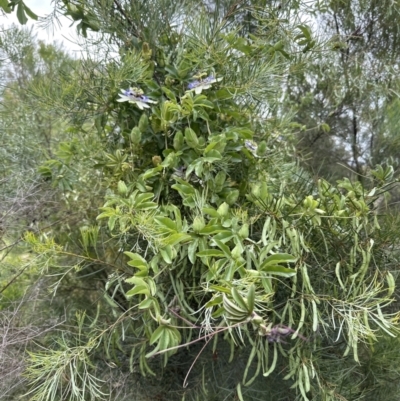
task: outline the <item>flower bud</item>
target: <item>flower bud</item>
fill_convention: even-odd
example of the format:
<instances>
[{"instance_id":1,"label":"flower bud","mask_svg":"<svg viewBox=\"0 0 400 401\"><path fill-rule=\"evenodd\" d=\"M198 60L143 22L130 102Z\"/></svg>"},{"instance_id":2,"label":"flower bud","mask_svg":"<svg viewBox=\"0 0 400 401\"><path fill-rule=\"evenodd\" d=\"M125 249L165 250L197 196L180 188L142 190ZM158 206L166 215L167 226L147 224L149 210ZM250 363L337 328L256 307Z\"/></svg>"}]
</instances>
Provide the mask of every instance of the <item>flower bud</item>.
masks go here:
<instances>
[{"instance_id":1,"label":"flower bud","mask_svg":"<svg viewBox=\"0 0 400 401\"><path fill-rule=\"evenodd\" d=\"M142 55L144 60L150 60L152 55L152 50L147 42L144 42L142 45Z\"/></svg>"},{"instance_id":2,"label":"flower bud","mask_svg":"<svg viewBox=\"0 0 400 401\"><path fill-rule=\"evenodd\" d=\"M220 217L224 217L228 215L229 207L229 205L225 202L218 207L217 212Z\"/></svg>"},{"instance_id":3,"label":"flower bud","mask_svg":"<svg viewBox=\"0 0 400 401\"><path fill-rule=\"evenodd\" d=\"M264 323L265 323L263 318L260 316L256 314L255 315L252 319L252 322L256 324L256 325L260 325Z\"/></svg>"},{"instance_id":4,"label":"flower bud","mask_svg":"<svg viewBox=\"0 0 400 401\"><path fill-rule=\"evenodd\" d=\"M161 157L157 155L156 155L152 157L152 162L154 166L158 166L162 161Z\"/></svg>"},{"instance_id":5,"label":"flower bud","mask_svg":"<svg viewBox=\"0 0 400 401\"><path fill-rule=\"evenodd\" d=\"M172 76L168 75L167 74L167 78L166 76L164 83L165 81L165 85L169 87L170 86L174 84L175 83L175 79Z\"/></svg>"}]
</instances>

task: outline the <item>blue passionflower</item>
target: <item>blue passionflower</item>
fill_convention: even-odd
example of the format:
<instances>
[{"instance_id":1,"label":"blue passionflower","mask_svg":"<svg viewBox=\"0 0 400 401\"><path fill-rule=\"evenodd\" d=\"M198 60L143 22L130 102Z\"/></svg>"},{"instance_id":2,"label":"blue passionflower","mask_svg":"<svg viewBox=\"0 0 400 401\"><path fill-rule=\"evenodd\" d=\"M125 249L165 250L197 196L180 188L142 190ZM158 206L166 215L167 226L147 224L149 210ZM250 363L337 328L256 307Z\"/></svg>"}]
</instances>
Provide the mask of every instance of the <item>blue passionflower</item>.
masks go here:
<instances>
[{"instance_id":1,"label":"blue passionflower","mask_svg":"<svg viewBox=\"0 0 400 401\"><path fill-rule=\"evenodd\" d=\"M125 90L121 90L120 97L120 98L116 100L119 102L123 102L127 101L136 105L139 109L143 110L146 108L150 108L150 104L154 104L158 102L151 100L148 96L144 95L142 90L137 88L130 88Z\"/></svg>"},{"instance_id":2,"label":"blue passionflower","mask_svg":"<svg viewBox=\"0 0 400 401\"><path fill-rule=\"evenodd\" d=\"M197 79L189 83L187 87L189 91L193 91L197 94L201 94L202 90L209 89L212 85L213 84L222 80L222 78L216 78L212 75L210 75L203 79Z\"/></svg>"},{"instance_id":3,"label":"blue passionflower","mask_svg":"<svg viewBox=\"0 0 400 401\"><path fill-rule=\"evenodd\" d=\"M257 153L258 147L258 146L254 141L250 140L245 140L245 147L256 157L258 157Z\"/></svg>"}]
</instances>

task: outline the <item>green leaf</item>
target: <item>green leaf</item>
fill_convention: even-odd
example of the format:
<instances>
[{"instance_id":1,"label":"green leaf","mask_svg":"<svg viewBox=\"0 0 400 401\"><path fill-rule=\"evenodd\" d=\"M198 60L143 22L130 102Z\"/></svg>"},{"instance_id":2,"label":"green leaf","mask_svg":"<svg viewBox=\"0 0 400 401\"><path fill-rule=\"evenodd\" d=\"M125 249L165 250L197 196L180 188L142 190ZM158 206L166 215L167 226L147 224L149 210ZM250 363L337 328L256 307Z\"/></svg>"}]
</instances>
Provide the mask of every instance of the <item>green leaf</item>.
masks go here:
<instances>
[{"instance_id":1,"label":"green leaf","mask_svg":"<svg viewBox=\"0 0 400 401\"><path fill-rule=\"evenodd\" d=\"M196 204L195 198L194 196L191 196L187 197L182 197L184 205L189 207L192 208L196 207L197 203Z\"/></svg>"},{"instance_id":2,"label":"green leaf","mask_svg":"<svg viewBox=\"0 0 400 401\"><path fill-rule=\"evenodd\" d=\"M178 180L179 184L176 184L172 185L172 188L185 195L193 195L195 194L195 190L192 185L191 185L185 181L176 177L174 177L177 182Z\"/></svg>"},{"instance_id":3,"label":"green leaf","mask_svg":"<svg viewBox=\"0 0 400 401\"><path fill-rule=\"evenodd\" d=\"M216 225L208 224L210 225L206 225L203 229L199 231L199 234L204 235L206 235L218 233L226 230L220 225Z\"/></svg>"},{"instance_id":4,"label":"green leaf","mask_svg":"<svg viewBox=\"0 0 400 401\"><path fill-rule=\"evenodd\" d=\"M264 272L269 274L276 275L286 277L291 277L295 275L297 270L293 269L287 268L277 265L271 265L263 266L263 265L259 268Z\"/></svg>"},{"instance_id":5,"label":"green leaf","mask_svg":"<svg viewBox=\"0 0 400 401\"><path fill-rule=\"evenodd\" d=\"M208 108L212 109L213 107L214 109L214 105L211 101L207 100L206 96L202 95L199 95L194 98L194 106Z\"/></svg>"},{"instance_id":6,"label":"green leaf","mask_svg":"<svg viewBox=\"0 0 400 401\"><path fill-rule=\"evenodd\" d=\"M32 19L34 20L38 20L38 15L34 14L31 9L24 4L25 11L28 16Z\"/></svg>"},{"instance_id":7,"label":"green leaf","mask_svg":"<svg viewBox=\"0 0 400 401\"><path fill-rule=\"evenodd\" d=\"M311 31L309 27L305 25L298 25L297 28L299 28L301 30L302 34L298 35L295 39L300 38L304 38L308 41L312 40L311 39Z\"/></svg>"},{"instance_id":8,"label":"green leaf","mask_svg":"<svg viewBox=\"0 0 400 401\"><path fill-rule=\"evenodd\" d=\"M114 215L112 216L110 216L108 222L108 226L110 231L114 231L113 230L115 226L116 221L118 217Z\"/></svg>"},{"instance_id":9,"label":"green leaf","mask_svg":"<svg viewBox=\"0 0 400 401\"><path fill-rule=\"evenodd\" d=\"M212 162L217 160L221 160L222 158L222 157L221 153L216 150L212 149L208 151L203 155L205 156L204 159L205 160L209 162Z\"/></svg>"},{"instance_id":10,"label":"green leaf","mask_svg":"<svg viewBox=\"0 0 400 401\"><path fill-rule=\"evenodd\" d=\"M153 305L154 299L150 297L145 299L141 302L140 301L138 308L141 309L148 309Z\"/></svg>"},{"instance_id":11,"label":"green leaf","mask_svg":"<svg viewBox=\"0 0 400 401\"><path fill-rule=\"evenodd\" d=\"M239 190L235 189L230 189L225 198L226 203L229 205L233 205L238 199L240 192L239 194Z\"/></svg>"},{"instance_id":12,"label":"green leaf","mask_svg":"<svg viewBox=\"0 0 400 401\"><path fill-rule=\"evenodd\" d=\"M96 221L97 220L108 217L114 216L116 213L115 209L114 209L110 207L103 207L102 210L106 210L105 211L96 217Z\"/></svg>"},{"instance_id":13,"label":"green leaf","mask_svg":"<svg viewBox=\"0 0 400 401\"><path fill-rule=\"evenodd\" d=\"M231 293L232 297L236 303L241 309L245 311L249 311L248 305L242 296L239 292L235 287L232 287L231 289Z\"/></svg>"},{"instance_id":14,"label":"green leaf","mask_svg":"<svg viewBox=\"0 0 400 401\"><path fill-rule=\"evenodd\" d=\"M150 178L158 175L159 173L163 168L160 164L159 166L155 167L156 168L149 169L143 174L140 176L144 179L142 180L146 180Z\"/></svg>"},{"instance_id":15,"label":"green leaf","mask_svg":"<svg viewBox=\"0 0 400 401\"><path fill-rule=\"evenodd\" d=\"M166 328L166 326L162 325L158 327L152 334L149 341L150 345L153 345L162 335Z\"/></svg>"},{"instance_id":16,"label":"green leaf","mask_svg":"<svg viewBox=\"0 0 400 401\"><path fill-rule=\"evenodd\" d=\"M218 142L216 142L212 141L212 142L208 144L204 151L204 155L205 155L216 146L220 143Z\"/></svg>"},{"instance_id":17,"label":"green leaf","mask_svg":"<svg viewBox=\"0 0 400 401\"><path fill-rule=\"evenodd\" d=\"M234 97L235 95L235 91L229 91L229 90L225 88L221 88L223 89L218 90L215 95L216 95L217 99L222 100L230 99Z\"/></svg>"},{"instance_id":18,"label":"green leaf","mask_svg":"<svg viewBox=\"0 0 400 401\"><path fill-rule=\"evenodd\" d=\"M199 257L224 257L225 255L221 250L213 249L208 249L201 251L196 254Z\"/></svg>"},{"instance_id":19,"label":"green leaf","mask_svg":"<svg viewBox=\"0 0 400 401\"><path fill-rule=\"evenodd\" d=\"M231 291L230 288L225 287L218 285L210 285L210 289L227 294L231 295Z\"/></svg>"},{"instance_id":20,"label":"green leaf","mask_svg":"<svg viewBox=\"0 0 400 401\"><path fill-rule=\"evenodd\" d=\"M156 209L158 207L157 203L151 202L144 202L137 206L136 207L137 210L147 210Z\"/></svg>"},{"instance_id":21,"label":"green leaf","mask_svg":"<svg viewBox=\"0 0 400 401\"><path fill-rule=\"evenodd\" d=\"M172 264L173 256L172 247L169 245L168 245L162 249L160 249L160 253L162 257L167 264Z\"/></svg>"},{"instance_id":22,"label":"green leaf","mask_svg":"<svg viewBox=\"0 0 400 401\"><path fill-rule=\"evenodd\" d=\"M180 193L182 197L193 195L195 194L194 189L191 185L187 185L175 184L171 186L171 187Z\"/></svg>"},{"instance_id":23,"label":"green leaf","mask_svg":"<svg viewBox=\"0 0 400 401\"><path fill-rule=\"evenodd\" d=\"M188 146L192 148L197 148L199 144L199 140L195 132L190 128L186 128L185 131L185 139Z\"/></svg>"},{"instance_id":24,"label":"green leaf","mask_svg":"<svg viewBox=\"0 0 400 401\"><path fill-rule=\"evenodd\" d=\"M222 295L219 295L207 302L205 305L206 308L209 308L213 306L218 305L222 303L223 299Z\"/></svg>"},{"instance_id":25,"label":"green leaf","mask_svg":"<svg viewBox=\"0 0 400 401\"><path fill-rule=\"evenodd\" d=\"M11 11L11 9L9 7L8 0L0 0L0 8L1 8L5 11L3 12L10 13Z\"/></svg>"},{"instance_id":26,"label":"green leaf","mask_svg":"<svg viewBox=\"0 0 400 401\"><path fill-rule=\"evenodd\" d=\"M216 209L209 207L204 207L203 209L202 207L202 212L211 216L212 217L217 217L218 219L219 215Z\"/></svg>"},{"instance_id":27,"label":"green leaf","mask_svg":"<svg viewBox=\"0 0 400 401\"><path fill-rule=\"evenodd\" d=\"M229 259L233 258L232 257L230 248L222 242L214 238L214 240L217 245L223 252L225 256Z\"/></svg>"},{"instance_id":28,"label":"green leaf","mask_svg":"<svg viewBox=\"0 0 400 401\"><path fill-rule=\"evenodd\" d=\"M154 198L154 194L152 193L141 193L135 197L134 205L136 206L140 204L141 203L148 201L150 199Z\"/></svg>"},{"instance_id":29,"label":"green leaf","mask_svg":"<svg viewBox=\"0 0 400 401\"><path fill-rule=\"evenodd\" d=\"M177 227L175 222L173 222L170 218L161 216L158 216L154 218L154 219L159 226L162 226L159 228L165 229L162 231L169 232L177 232Z\"/></svg>"},{"instance_id":30,"label":"green leaf","mask_svg":"<svg viewBox=\"0 0 400 401\"><path fill-rule=\"evenodd\" d=\"M125 279L125 283L126 282L130 284L133 284L143 286L147 286L147 283L144 281L145 280L136 276L135 276Z\"/></svg>"},{"instance_id":31,"label":"green leaf","mask_svg":"<svg viewBox=\"0 0 400 401\"><path fill-rule=\"evenodd\" d=\"M191 263L194 264L196 260L196 253L198 246L198 239L195 239L188 247L188 257Z\"/></svg>"},{"instance_id":32,"label":"green leaf","mask_svg":"<svg viewBox=\"0 0 400 401\"><path fill-rule=\"evenodd\" d=\"M255 301L255 288L254 284L252 284L249 289L247 296L247 303L250 314L251 313L254 311Z\"/></svg>"},{"instance_id":33,"label":"green leaf","mask_svg":"<svg viewBox=\"0 0 400 401\"><path fill-rule=\"evenodd\" d=\"M220 232L213 237L212 241L218 240L225 244L227 242L234 237L234 234L232 234L232 231L225 230L227 231Z\"/></svg>"},{"instance_id":34,"label":"green leaf","mask_svg":"<svg viewBox=\"0 0 400 401\"><path fill-rule=\"evenodd\" d=\"M212 317L215 319L219 318L225 314L225 310L224 307L221 307L219 308L215 311L212 313Z\"/></svg>"},{"instance_id":35,"label":"green leaf","mask_svg":"<svg viewBox=\"0 0 400 401\"><path fill-rule=\"evenodd\" d=\"M261 265L262 266L273 265L283 263L295 263L297 260L297 258L289 254L276 254L268 256Z\"/></svg>"},{"instance_id":36,"label":"green leaf","mask_svg":"<svg viewBox=\"0 0 400 401\"><path fill-rule=\"evenodd\" d=\"M104 298L109 305L114 308L118 308L119 307L117 303L105 292L104 294Z\"/></svg>"},{"instance_id":37,"label":"green leaf","mask_svg":"<svg viewBox=\"0 0 400 401\"><path fill-rule=\"evenodd\" d=\"M139 294L150 295L150 291L147 285L138 285L133 288L134 289L129 290L126 294L127 297L130 297Z\"/></svg>"},{"instance_id":38,"label":"green leaf","mask_svg":"<svg viewBox=\"0 0 400 401\"><path fill-rule=\"evenodd\" d=\"M240 37L236 39L232 45L233 47L234 48L240 51L246 55L248 55L251 53L252 49L252 47L251 46L247 44L247 40L245 38L241 37Z\"/></svg>"},{"instance_id":39,"label":"green leaf","mask_svg":"<svg viewBox=\"0 0 400 401\"><path fill-rule=\"evenodd\" d=\"M26 24L28 20L25 14L25 7L24 3L20 2L17 7L17 17L20 24L24 25Z\"/></svg>"},{"instance_id":40,"label":"green leaf","mask_svg":"<svg viewBox=\"0 0 400 401\"><path fill-rule=\"evenodd\" d=\"M177 233L172 235L171 235L164 240L164 242L168 245L173 246L179 243L183 242L187 242L191 240L192 238L189 234L183 233Z\"/></svg>"},{"instance_id":41,"label":"green leaf","mask_svg":"<svg viewBox=\"0 0 400 401\"><path fill-rule=\"evenodd\" d=\"M169 89L163 86L161 89L162 89L162 90L170 100L172 100L176 102L176 97L173 92Z\"/></svg>"},{"instance_id":42,"label":"green leaf","mask_svg":"<svg viewBox=\"0 0 400 401\"><path fill-rule=\"evenodd\" d=\"M165 68L166 71L174 77L174 78L179 79L179 75L177 70L174 66L170 65L167 65Z\"/></svg>"},{"instance_id":43,"label":"green leaf","mask_svg":"<svg viewBox=\"0 0 400 401\"><path fill-rule=\"evenodd\" d=\"M142 269L143 268L148 268L148 266L147 262L143 257L136 253L128 252L124 252L124 254L128 256L131 260L128 263L128 265Z\"/></svg>"},{"instance_id":44,"label":"green leaf","mask_svg":"<svg viewBox=\"0 0 400 401\"><path fill-rule=\"evenodd\" d=\"M124 181L120 180L117 185L118 191L119 194L122 195L126 195L128 191L128 189Z\"/></svg>"},{"instance_id":45,"label":"green leaf","mask_svg":"<svg viewBox=\"0 0 400 401\"><path fill-rule=\"evenodd\" d=\"M246 139L253 139L254 133L251 129L243 127L236 127L228 129L231 130L240 136L241 138Z\"/></svg>"}]
</instances>

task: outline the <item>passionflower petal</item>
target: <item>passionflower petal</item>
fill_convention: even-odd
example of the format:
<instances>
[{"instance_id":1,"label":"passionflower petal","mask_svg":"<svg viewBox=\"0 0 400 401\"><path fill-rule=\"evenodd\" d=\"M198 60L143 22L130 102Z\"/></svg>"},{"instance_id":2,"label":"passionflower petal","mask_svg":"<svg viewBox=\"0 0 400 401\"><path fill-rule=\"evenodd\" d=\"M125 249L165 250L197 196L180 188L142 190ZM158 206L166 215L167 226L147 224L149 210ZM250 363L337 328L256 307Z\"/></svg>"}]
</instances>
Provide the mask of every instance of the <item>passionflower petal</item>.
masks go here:
<instances>
[{"instance_id":1,"label":"passionflower petal","mask_svg":"<svg viewBox=\"0 0 400 401\"><path fill-rule=\"evenodd\" d=\"M119 102L123 102L127 101L134 104L140 109L142 110L150 107L150 104L154 104L158 102L152 100L147 96L143 94L143 91L137 88L130 88L125 90L121 90L120 97L120 98L116 100Z\"/></svg>"},{"instance_id":2,"label":"passionflower petal","mask_svg":"<svg viewBox=\"0 0 400 401\"><path fill-rule=\"evenodd\" d=\"M209 89L212 85L213 84L222 80L222 78L216 78L212 75L209 76L203 79L197 79L189 83L187 87L189 91L193 91L197 94L201 94L202 90Z\"/></svg>"}]
</instances>

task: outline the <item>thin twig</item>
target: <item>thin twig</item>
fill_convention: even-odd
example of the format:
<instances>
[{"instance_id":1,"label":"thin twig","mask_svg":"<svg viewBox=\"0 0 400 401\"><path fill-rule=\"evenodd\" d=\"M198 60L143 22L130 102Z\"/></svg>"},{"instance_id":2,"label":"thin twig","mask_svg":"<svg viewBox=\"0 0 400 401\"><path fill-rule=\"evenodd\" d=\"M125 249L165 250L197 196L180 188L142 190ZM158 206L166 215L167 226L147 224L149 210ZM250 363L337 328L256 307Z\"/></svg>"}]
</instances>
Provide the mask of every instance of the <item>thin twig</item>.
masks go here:
<instances>
[{"instance_id":1,"label":"thin twig","mask_svg":"<svg viewBox=\"0 0 400 401\"><path fill-rule=\"evenodd\" d=\"M172 308L168 308L169 311L177 317L182 320L186 323L193 328L200 329L202 328L200 327L195 325L191 322L186 319L173 310Z\"/></svg>"},{"instance_id":2,"label":"thin twig","mask_svg":"<svg viewBox=\"0 0 400 401\"><path fill-rule=\"evenodd\" d=\"M192 363L185 377L183 384L183 388L186 388L188 384L187 380L189 375L197 360L203 351L210 341L211 341L212 337L211 336L205 343L201 349Z\"/></svg>"}]
</instances>

